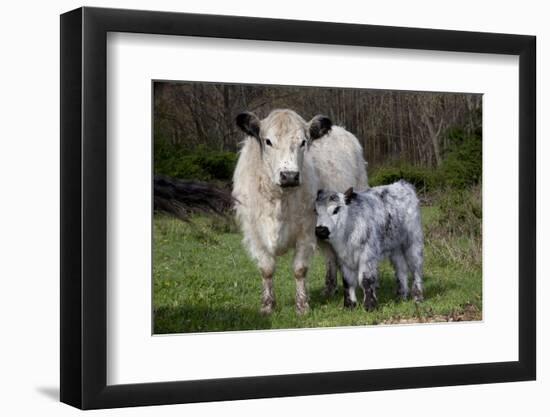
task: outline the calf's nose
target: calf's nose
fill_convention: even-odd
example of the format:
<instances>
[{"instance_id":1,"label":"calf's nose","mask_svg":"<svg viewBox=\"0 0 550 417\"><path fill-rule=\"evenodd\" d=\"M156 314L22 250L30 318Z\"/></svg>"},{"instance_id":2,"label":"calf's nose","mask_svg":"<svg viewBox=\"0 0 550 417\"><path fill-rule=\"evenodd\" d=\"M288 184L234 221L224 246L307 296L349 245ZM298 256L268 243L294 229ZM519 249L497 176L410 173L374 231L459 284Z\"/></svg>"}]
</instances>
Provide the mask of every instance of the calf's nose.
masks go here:
<instances>
[{"instance_id":1,"label":"calf's nose","mask_svg":"<svg viewBox=\"0 0 550 417\"><path fill-rule=\"evenodd\" d=\"M315 230L316 235L321 239L326 239L330 236L330 232L328 228L324 226L317 226Z\"/></svg>"},{"instance_id":2,"label":"calf's nose","mask_svg":"<svg viewBox=\"0 0 550 417\"><path fill-rule=\"evenodd\" d=\"M283 187L291 187L298 186L300 182L300 173L296 171L281 171L280 174L280 185Z\"/></svg>"}]
</instances>

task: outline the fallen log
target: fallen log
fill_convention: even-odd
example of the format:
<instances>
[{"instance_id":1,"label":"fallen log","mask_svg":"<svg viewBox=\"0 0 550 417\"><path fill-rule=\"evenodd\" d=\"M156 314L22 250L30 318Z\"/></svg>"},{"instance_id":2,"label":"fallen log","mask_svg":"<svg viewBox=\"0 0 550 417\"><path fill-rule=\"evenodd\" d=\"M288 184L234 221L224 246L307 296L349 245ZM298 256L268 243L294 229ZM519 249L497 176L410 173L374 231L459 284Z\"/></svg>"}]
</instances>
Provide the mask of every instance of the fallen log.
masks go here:
<instances>
[{"instance_id":1,"label":"fallen log","mask_svg":"<svg viewBox=\"0 0 550 417\"><path fill-rule=\"evenodd\" d=\"M190 214L200 213L207 214L214 214L222 216L227 216L233 205L233 200L230 190L225 189L210 183L191 180L183 180L161 175L154 175L154 210L157 212L164 212L175 216L185 221L188 220Z\"/></svg>"}]
</instances>

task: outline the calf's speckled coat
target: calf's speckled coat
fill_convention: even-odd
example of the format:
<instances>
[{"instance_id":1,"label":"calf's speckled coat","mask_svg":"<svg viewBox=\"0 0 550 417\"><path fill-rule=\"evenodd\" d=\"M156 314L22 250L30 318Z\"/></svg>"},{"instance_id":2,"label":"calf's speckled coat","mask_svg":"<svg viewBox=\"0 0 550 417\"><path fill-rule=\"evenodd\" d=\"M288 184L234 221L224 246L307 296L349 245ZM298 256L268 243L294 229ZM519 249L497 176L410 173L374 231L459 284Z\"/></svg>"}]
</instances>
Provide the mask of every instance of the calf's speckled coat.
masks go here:
<instances>
[{"instance_id":1,"label":"calf's speckled coat","mask_svg":"<svg viewBox=\"0 0 550 417\"><path fill-rule=\"evenodd\" d=\"M378 263L389 256L394 268L398 287L397 292L401 298L406 299L409 293L408 282L409 271L413 276L412 297L419 302L423 299L423 236L419 203L413 186L402 180L390 185L371 188L363 192L355 192L350 188L344 193L319 190L316 201L317 217L316 236L329 242L335 251L344 276L344 306L353 308L356 304L355 288L359 285L364 289L364 308L371 311L377 304L376 289L378 285Z\"/></svg>"}]
</instances>

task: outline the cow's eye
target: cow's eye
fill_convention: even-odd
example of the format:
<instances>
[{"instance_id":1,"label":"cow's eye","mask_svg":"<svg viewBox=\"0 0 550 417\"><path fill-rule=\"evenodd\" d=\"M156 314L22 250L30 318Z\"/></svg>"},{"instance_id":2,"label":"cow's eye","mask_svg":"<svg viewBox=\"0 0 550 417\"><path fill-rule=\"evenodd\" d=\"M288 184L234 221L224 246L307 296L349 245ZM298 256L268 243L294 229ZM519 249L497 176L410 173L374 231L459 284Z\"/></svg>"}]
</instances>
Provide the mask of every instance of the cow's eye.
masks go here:
<instances>
[{"instance_id":1,"label":"cow's eye","mask_svg":"<svg viewBox=\"0 0 550 417\"><path fill-rule=\"evenodd\" d=\"M306 145L306 140L303 140L300 146L303 147Z\"/></svg>"},{"instance_id":2,"label":"cow's eye","mask_svg":"<svg viewBox=\"0 0 550 417\"><path fill-rule=\"evenodd\" d=\"M273 146L271 141L269 139L265 139L265 142L267 145L272 147Z\"/></svg>"},{"instance_id":3,"label":"cow's eye","mask_svg":"<svg viewBox=\"0 0 550 417\"><path fill-rule=\"evenodd\" d=\"M340 206L337 206L334 210L332 214L335 215L339 212L340 208Z\"/></svg>"}]
</instances>

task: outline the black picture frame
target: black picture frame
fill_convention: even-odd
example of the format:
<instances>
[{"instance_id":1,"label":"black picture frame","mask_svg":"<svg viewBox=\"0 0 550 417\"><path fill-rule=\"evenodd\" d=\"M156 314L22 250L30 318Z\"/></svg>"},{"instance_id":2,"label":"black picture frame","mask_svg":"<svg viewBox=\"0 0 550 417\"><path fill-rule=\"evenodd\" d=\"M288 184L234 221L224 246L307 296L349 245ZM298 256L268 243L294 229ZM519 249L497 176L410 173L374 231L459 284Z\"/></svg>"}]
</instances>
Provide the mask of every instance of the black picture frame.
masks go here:
<instances>
[{"instance_id":1,"label":"black picture frame","mask_svg":"<svg viewBox=\"0 0 550 417\"><path fill-rule=\"evenodd\" d=\"M61 310L61 401L82 409L89 409L321 394L534 380L536 376L536 82L536 38L532 36L273 19L95 8L84 7L61 15ZM519 361L507 362L265 376L118 385L107 385L107 310L107 263L107 182L106 41L108 32L120 32L261 40L515 55L519 57Z\"/></svg>"}]
</instances>

